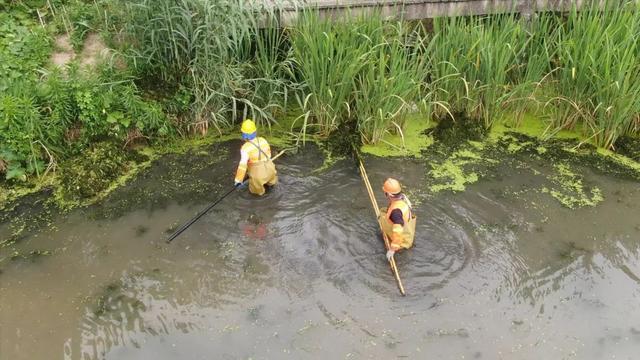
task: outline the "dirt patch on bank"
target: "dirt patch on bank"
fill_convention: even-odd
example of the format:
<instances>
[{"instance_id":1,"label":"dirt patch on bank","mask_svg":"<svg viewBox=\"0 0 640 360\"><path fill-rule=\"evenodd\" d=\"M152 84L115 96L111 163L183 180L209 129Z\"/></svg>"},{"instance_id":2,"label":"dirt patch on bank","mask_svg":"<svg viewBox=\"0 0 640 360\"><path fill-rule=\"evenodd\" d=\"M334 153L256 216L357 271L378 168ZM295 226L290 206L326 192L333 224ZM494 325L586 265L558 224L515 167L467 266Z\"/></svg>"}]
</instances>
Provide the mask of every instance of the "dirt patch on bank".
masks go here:
<instances>
[{"instance_id":1,"label":"dirt patch on bank","mask_svg":"<svg viewBox=\"0 0 640 360\"><path fill-rule=\"evenodd\" d=\"M104 43L98 34L93 33L88 35L86 39L84 44L83 49L80 55L80 62L83 67L93 68L100 59L103 59L108 56L110 51Z\"/></svg>"},{"instance_id":2,"label":"dirt patch on bank","mask_svg":"<svg viewBox=\"0 0 640 360\"><path fill-rule=\"evenodd\" d=\"M51 56L51 61L54 66L59 67L63 67L75 59L76 55L71 44L69 34L65 34L58 36L55 40L55 50Z\"/></svg>"},{"instance_id":3,"label":"dirt patch on bank","mask_svg":"<svg viewBox=\"0 0 640 360\"><path fill-rule=\"evenodd\" d=\"M56 49L51 56L51 63L56 67L64 67L76 59L78 59L80 64L83 68L94 68L97 63L102 59L106 58L109 54L110 50L105 44L98 34L92 33L86 37L81 53L77 55L71 44L69 33L58 36L55 40L55 47Z\"/></svg>"}]
</instances>

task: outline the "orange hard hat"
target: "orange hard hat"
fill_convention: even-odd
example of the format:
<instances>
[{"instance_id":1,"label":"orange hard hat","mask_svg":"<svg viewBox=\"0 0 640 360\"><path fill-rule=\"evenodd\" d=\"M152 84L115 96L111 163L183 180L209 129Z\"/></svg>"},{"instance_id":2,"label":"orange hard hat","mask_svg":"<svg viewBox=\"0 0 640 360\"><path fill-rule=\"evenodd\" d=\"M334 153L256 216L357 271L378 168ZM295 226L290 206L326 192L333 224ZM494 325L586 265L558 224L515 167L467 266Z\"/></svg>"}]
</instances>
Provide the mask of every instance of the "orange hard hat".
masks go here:
<instances>
[{"instance_id":1,"label":"orange hard hat","mask_svg":"<svg viewBox=\"0 0 640 360\"><path fill-rule=\"evenodd\" d=\"M401 186L398 180L391 178L389 178L385 180L383 187L383 191L390 194L394 195L400 193L402 190Z\"/></svg>"}]
</instances>

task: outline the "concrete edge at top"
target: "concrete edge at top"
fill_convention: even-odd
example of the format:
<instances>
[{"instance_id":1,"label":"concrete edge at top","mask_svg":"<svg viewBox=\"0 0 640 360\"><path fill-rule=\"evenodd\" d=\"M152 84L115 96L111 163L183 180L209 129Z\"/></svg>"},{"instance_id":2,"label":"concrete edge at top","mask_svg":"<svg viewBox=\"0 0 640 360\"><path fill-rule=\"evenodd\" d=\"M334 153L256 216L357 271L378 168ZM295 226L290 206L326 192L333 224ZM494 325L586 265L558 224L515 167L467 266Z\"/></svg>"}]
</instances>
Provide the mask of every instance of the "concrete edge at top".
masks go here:
<instances>
[{"instance_id":1,"label":"concrete edge at top","mask_svg":"<svg viewBox=\"0 0 640 360\"><path fill-rule=\"evenodd\" d=\"M446 16L459 16L493 14L515 12L528 16L536 12L545 11L569 11L573 5L579 7L591 2L587 0L405 0L401 1L387 0L265 0L268 6L278 7L279 26L286 27L294 25L300 12L306 9L316 9L322 18L338 20L347 17L358 17L378 13L385 18L394 19L414 20L427 19Z\"/></svg>"}]
</instances>

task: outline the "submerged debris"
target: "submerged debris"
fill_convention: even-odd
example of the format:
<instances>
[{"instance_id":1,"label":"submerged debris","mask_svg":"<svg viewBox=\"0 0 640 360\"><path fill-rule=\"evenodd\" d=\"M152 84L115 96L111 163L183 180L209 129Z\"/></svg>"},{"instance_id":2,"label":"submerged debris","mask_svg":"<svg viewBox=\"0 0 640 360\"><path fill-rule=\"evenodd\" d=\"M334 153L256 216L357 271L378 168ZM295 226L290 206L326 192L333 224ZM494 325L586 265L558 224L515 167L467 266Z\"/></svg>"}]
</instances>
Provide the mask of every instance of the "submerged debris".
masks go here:
<instances>
[{"instance_id":1,"label":"submerged debris","mask_svg":"<svg viewBox=\"0 0 640 360\"><path fill-rule=\"evenodd\" d=\"M455 149L461 146L465 146L470 141L481 141L485 139L488 132L483 125L481 121L470 119L459 113L454 115L454 119L447 115L442 117L438 122L438 124L430 133L432 134L437 145L450 149Z\"/></svg>"}]
</instances>

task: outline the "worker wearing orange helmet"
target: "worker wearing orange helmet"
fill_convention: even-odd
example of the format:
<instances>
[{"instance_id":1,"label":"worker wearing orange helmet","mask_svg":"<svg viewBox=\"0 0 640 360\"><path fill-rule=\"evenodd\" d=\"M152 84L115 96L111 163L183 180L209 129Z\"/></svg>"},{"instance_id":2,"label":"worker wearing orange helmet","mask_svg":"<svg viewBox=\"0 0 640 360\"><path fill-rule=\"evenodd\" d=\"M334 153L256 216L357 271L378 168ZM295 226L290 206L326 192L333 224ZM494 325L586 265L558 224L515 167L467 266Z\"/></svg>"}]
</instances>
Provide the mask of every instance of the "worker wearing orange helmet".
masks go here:
<instances>
[{"instance_id":1,"label":"worker wearing orange helmet","mask_svg":"<svg viewBox=\"0 0 640 360\"><path fill-rule=\"evenodd\" d=\"M246 119L241 126L242 137L245 142L241 148L241 158L236 173L234 183L236 187L242 185L248 172L249 191L254 194L262 196L265 192L265 185L274 186L277 182L277 174L274 163L271 159L271 148L267 141L263 138L257 136L257 129L255 124L251 119Z\"/></svg>"},{"instance_id":2,"label":"worker wearing orange helmet","mask_svg":"<svg viewBox=\"0 0 640 360\"><path fill-rule=\"evenodd\" d=\"M412 211L412 206L410 201L402 192L402 188L398 180L391 178L387 178L383 185L383 190L389 202L388 208L382 208L379 220L383 231L390 240L386 255L390 262L395 252L401 249L408 249L413 245L416 222L416 218Z\"/></svg>"}]
</instances>

